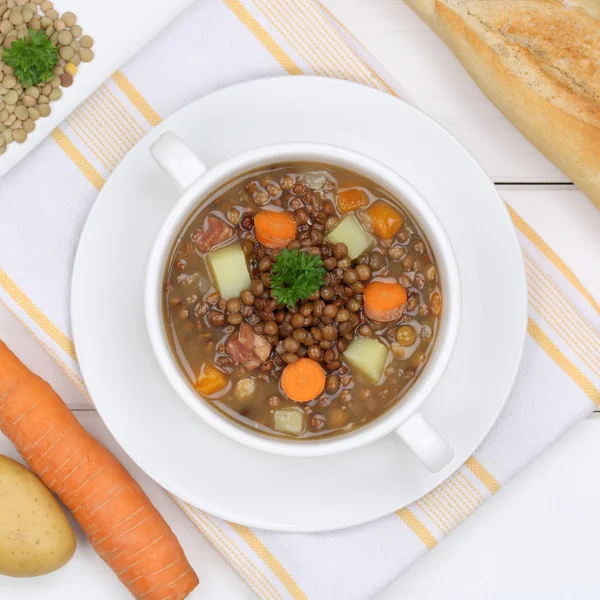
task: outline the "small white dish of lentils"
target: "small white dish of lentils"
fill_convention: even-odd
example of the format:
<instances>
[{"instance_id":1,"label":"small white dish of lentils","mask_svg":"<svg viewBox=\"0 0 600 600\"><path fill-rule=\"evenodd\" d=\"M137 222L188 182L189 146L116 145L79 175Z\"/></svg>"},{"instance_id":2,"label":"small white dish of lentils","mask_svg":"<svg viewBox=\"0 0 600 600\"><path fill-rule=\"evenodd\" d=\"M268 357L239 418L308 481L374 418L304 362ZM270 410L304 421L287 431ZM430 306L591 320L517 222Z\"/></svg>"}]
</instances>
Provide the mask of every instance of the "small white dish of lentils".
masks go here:
<instances>
[{"instance_id":1,"label":"small white dish of lentils","mask_svg":"<svg viewBox=\"0 0 600 600\"><path fill-rule=\"evenodd\" d=\"M74 110L144 45L181 12L191 4L194 0L174 0L166 4L161 0L104 0L100 2L84 0L0 0L0 178L4 175L51 133ZM46 59L38 61L40 54Z\"/></svg>"},{"instance_id":2,"label":"small white dish of lentils","mask_svg":"<svg viewBox=\"0 0 600 600\"><path fill-rule=\"evenodd\" d=\"M0 0L0 43L2 47L0 58L0 155L5 154L12 143L26 144L28 135L34 131L38 120L50 116L52 109L52 103L61 100L63 89L72 86L80 64L94 59L93 38L84 34L74 12L59 13L50 0Z\"/></svg>"}]
</instances>

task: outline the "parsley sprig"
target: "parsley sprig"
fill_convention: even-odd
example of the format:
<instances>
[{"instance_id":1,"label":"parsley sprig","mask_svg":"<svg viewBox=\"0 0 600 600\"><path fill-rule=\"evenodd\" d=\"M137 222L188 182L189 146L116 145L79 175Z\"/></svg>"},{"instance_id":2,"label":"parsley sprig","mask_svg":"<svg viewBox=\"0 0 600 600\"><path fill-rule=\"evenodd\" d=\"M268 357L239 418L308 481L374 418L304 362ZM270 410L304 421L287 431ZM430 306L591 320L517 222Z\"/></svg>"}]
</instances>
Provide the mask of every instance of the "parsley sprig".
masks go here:
<instances>
[{"instance_id":1,"label":"parsley sprig","mask_svg":"<svg viewBox=\"0 0 600 600\"><path fill-rule=\"evenodd\" d=\"M12 67L15 75L22 86L27 87L45 82L54 76L53 69L59 59L58 50L46 34L42 31L29 28L29 35L13 42L10 47L3 50L2 59L6 65Z\"/></svg>"},{"instance_id":2,"label":"parsley sprig","mask_svg":"<svg viewBox=\"0 0 600 600\"><path fill-rule=\"evenodd\" d=\"M290 306L294 305L300 300L308 298L324 284L324 276L326 272L323 266L323 262L319 255L312 255L305 252L300 252L296 249L291 250L283 249L276 259L271 272L271 289L273 297L280 303Z\"/></svg>"}]
</instances>

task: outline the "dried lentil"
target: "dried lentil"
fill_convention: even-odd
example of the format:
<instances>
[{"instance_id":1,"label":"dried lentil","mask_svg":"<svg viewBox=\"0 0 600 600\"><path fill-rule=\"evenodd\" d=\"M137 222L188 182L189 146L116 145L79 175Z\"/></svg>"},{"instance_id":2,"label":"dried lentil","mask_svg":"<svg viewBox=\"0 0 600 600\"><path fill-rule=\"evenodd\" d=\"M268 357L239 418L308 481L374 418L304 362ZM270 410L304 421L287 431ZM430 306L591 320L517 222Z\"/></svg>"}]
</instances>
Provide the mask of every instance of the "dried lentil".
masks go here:
<instances>
[{"instance_id":1,"label":"dried lentil","mask_svg":"<svg viewBox=\"0 0 600 600\"><path fill-rule=\"evenodd\" d=\"M48 117L51 113L49 102L58 100L62 95L61 87L71 87L79 62L90 62L94 57L94 53L91 49L94 44L93 38L88 35L83 36L83 30L77 23L77 16L70 11L60 15L49 0L0 0L0 44L5 48L9 48L16 40L29 36L28 30L43 30L59 51L59 61L52 70L54 75L51 80L23 89L11 68L0 60L0 133L1 131L0 154L5 151L7 145L14 141L21 143L25 142L28 134L35 130L35 121L41 117Z\"/></svg>"}]
</instances>

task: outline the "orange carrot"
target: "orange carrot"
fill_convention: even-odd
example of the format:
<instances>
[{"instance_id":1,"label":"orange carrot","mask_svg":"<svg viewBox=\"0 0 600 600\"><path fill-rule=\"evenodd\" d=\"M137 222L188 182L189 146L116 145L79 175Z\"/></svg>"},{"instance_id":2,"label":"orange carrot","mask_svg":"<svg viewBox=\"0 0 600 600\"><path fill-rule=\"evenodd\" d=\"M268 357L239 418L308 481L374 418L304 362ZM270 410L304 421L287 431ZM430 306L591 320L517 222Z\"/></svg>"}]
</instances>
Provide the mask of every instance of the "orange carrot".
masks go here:
<instances>
[{"instance_id":1,"label":"orange carrot","mask_svg":"<svg viewBox=\"0 0 600 600\"><path fill-rule=\"evenodd\" d=\"M364 190L357 188L349 188L338 193L337 202L340 211L345 213L358 210L368 204L369 198Z\"/></svg>"},{"instance_id":2,"label":"orange carrot","mask_svg":"<svg viewBox=\"0 0 600 600\"><path fill-rule=\"evenodd\" d=\"M387 239L393 238L400 230L403 224L404 220L403 216L393 207L386 202L378 200L367 209L367 213L373 232L382 238Z\"/></svg>"},{"instance_id":3,"label":"orange carrot","mask_svg":"<svg viewBox=\"0 0 600 600\"><path fill-rule=\"evenodd\" d=\"M202 367L200 376L196 382L195 389L201 394L205 396L210 396L222 390L227 386L228 382L226 375L212 365L205 363Z\"/></svg>"},{"instance_id":4,"label":"orange carrot","mask_svg":"<svg viewBox=\"0 0 600 600\"><path fill-rule=\"evenodd\" d=\"M255 234L257 241L264 246L268 248L285 248L291 241L295 239L297 230L297 222L294 217L290 212L280 212L263 210L254 217Z\"/></svg>"},{"instance_id":5,"label":"orange carrot","mask_svg":"<svg viewBox=\"0 0 600 600\"><path fill-rule=\"evenodd\" d=\"M32 469L49 489L57 494L87 535L99 556L112 568L134 597L146 600L182 600L197 586L198 580L174 534L139 486L112 454L85 431L50 385L33 373L0 340L0 429L13 443Z\"/></svg>"},{"instance_id":6,"label":"orange carrot","mask_svg":"<svg viewBox=\"0 0 600 600\"><path fill-rule=\"evenodd\" d=\"M363 297L364 311L367 317L376 321L385 322L396 320L402 316L407 300L407 294L405 289L399 284L395 282L373 281L366 286Z\"/></svg>"},{"instance_id":7,"label":"orange carrot","mask_svg":"<svg viewBox=\"0 0 600 600\"><path fill-rule=\"evenodd\" d=\"M281 378L281 385L284 392L290 399L299 402L307 402L316 398L323 392L325 385L325 372L321 366L315 361L308 358L301 358L294 363L288 364L284 369Z\"/></svg>"}]
</instances>

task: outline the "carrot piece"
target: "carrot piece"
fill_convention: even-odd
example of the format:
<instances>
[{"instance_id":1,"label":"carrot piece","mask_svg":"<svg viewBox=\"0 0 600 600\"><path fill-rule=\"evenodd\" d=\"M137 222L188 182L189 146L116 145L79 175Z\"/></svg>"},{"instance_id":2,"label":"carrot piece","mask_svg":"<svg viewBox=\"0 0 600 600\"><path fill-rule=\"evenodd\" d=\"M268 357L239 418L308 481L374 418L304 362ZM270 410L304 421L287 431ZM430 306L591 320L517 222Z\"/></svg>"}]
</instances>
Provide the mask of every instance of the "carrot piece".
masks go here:
<instances>
[{"instance_id":1,"label":"carrot piece","mask_svg":"<svg viewBox=\"0 0 600 600\"><path fill-rule=\"evenodd\" d=\"M284 368L281 378L281 385L284 392L290 399L299 402L308 402L318 397L324 390L326 377L324 369L315 361L308 358L301 358L294 363L289 364Z\"/></svg>"},{"instance_id":2,"label":"carrot piece","mask_svg":"<svg viewBox=\"0 0 600 600\"><path fill-rule=\"evenodd\" d=\"M220 391L226 387L228 383L227 376L213 366L207 363L205 363L202 367L200 376L196 382L195 389L201 394L205 396L210 396Z\"/></svg>"},{"instance_id":3,"label":"carrot piece","mask_svg":"<svg viewBox=\"0 0 600 600\"><path fill-rule=\"evenodd\" d=\"M297 227L297 222L294 217L290 212L279 212L267 210L263 210L254 217L255 236L258 242L268 248L284 248L296 237Z\"/></svg>"},{"instance_id":4,"label":"carrot piece","mask_svg":"<svg viewBox=\"0 0 600 600\"><path fill-rule=\"evenodd\" d=\"M366 286L363 297L364 311L367 317L376 321L385 322L396 320L402 316L407 300L407 294L405 289L399 284L395 282L373 281Z\"/></svg>"},{"instance_id":5,"label":"carrot piece","mask_svg":"<svg viewBox=\"0 0 600 600\"><path fill-rule=\"evenodd\" d=\"M400 230L404 221L403 216L393 207L386 202L378 200L367 209L367 213L371 227L374 233L384 239L392 239Z\"/></svg>"},{"instance_id":6,"label":"carrot piece","mask_svg":"<svg viewBox=\"0 0 600 600\"><path fill-rule=\"evenodd\" d=\"M111 453L86 432L50 385L33 373L0 340L0 430L11 440L30 467L50 490L57 494L87 535L97 553L113 570L135 598L150 600L183 600L197 586L198 580L174 534L139 486Z\"/></svg>"},{"instance_id":7,"label":"carrot piece","mask_svg":"<svg viewBox=\"0 0 600 600\"><path fill-rule=\"evenodd\" d=\"M345 213L357 210L367 205L369 200L366 192L358 188L349 188L338 193L337 202L340 211Z\"/></svg>"}]
</instances>

